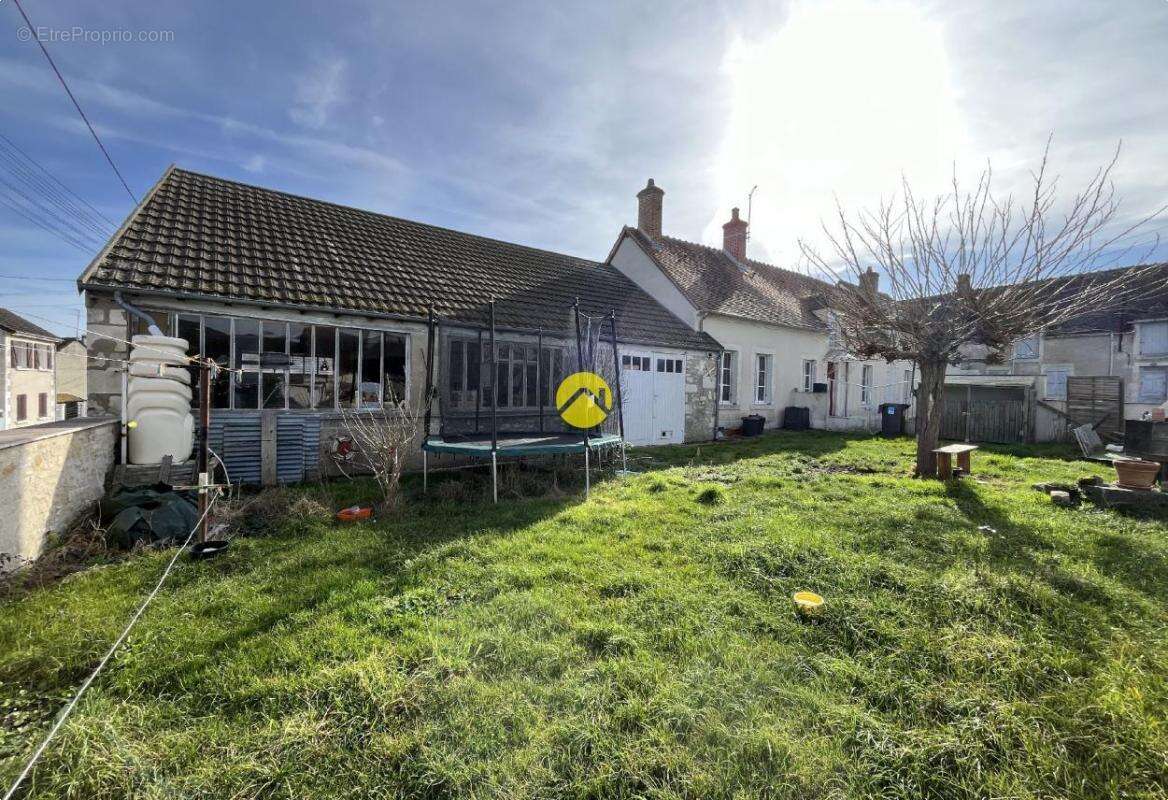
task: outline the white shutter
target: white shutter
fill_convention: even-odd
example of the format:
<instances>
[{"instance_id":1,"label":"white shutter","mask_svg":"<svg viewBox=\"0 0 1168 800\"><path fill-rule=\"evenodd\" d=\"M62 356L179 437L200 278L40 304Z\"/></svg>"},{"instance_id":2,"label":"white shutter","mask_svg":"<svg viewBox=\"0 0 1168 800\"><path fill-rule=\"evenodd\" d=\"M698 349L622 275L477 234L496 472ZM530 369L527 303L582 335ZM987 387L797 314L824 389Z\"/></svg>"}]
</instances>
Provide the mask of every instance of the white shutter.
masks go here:
<instances>
[{"instance_id":1,"label":"white shutter","mask_svg":"<svg viewBox=\"0 0 1168 800\"><path fill-rule=\"evenodd\" d=\"M1168 320L1159 322L1147 323L1140 323L1140 353L1148 355L1168 353Z\"/></svg>"},{"instance_id":2,"label":"white shutter","mask_svg":"<svg viewBox=\"0 0 1168 800\"><path fill-rule=\"evenodd\" d=\"M1163 368L1146 367L1140 369L1139 397L1138 402L1145 403L1161 403L1165 401L1166 393L1168 386L1168 369Z\"/></svg>"},{"instance_id":3,"label":"white shutter","mask_svg":"<svg viewBox=\"0 0 1168 800\"><path fill-rule=\"evenodd\" d=\"M1048 369L1046 373L1046 399L1066 400L1066 390L1068 371L1067 369Z\"/></svg>"}]
</instances>

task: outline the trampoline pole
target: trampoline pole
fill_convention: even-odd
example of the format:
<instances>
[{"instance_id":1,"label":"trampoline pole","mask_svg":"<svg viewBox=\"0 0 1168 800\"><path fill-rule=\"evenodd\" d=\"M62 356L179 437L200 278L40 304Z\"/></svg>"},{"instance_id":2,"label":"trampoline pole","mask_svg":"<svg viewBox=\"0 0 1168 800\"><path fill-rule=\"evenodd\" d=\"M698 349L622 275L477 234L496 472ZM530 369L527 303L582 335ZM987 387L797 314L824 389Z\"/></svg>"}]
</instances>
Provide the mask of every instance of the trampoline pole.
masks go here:
<instances>
[{"instance_id":1,"label":"trampoline pole","mask_svg":"<svg viewBox=\"0 0 1168 800\"><path fill-rule=\"evenodd\" d=\"M428 310L427 350L426 379L426 408L424 418L423 442L430 437L431 425L432 403L434 391L434 377L435 349L437 345L435 333L435 317L432 305Z\"/></svg>"},{"instance_id":2,"label":"trampoline pole","mask_svg":"<svg viewBox=\"0 0 1168 800\"><path fill-rule=\"evenodd\" d=\"M423 449L422 451L423 465L423 492L424 494L428 492L428 468L427 451Z\"/></svg>"},{"instance_id":3,"label":"trampoline pole","mask_svg":"<svg viewBox=\"0 0 1168 800\"><path fill-rule=\"evenodd\" d=\"M581 335L580 313L579 304L579 298L577 297L574 302L573 307L575 314L575 319L576 341L578 358L577 371L580 372L584 371L583 350ZM586 454L589 441L589 432L586 427L583 432L583 438Z\"/></svg>"},{"instance_id":4,"label":"trampoline pole","mask_svg":"<svg viewBox=\"0 0 1168 800\"><path fill-rule=\"evenodd\" d=\"M497 417L498 391L496 383L498 375L497 364L496 331L495 300L491 300L489 306L490 331L491 371L490 381L493 395L491 405L491 449L493 461L497 448Z\"/></svg>"},{"instance_id":5,"label":"trampoline pole","mask_svg":"<svg viewBox=\"0 0 1168 800\"><path fill-rule=\"evenodd\" d=\"M475 430L476 436L480 431L480 416L484 383L483 377L481 373L483 361L482 356L482 347L483 339L481 327L477 332L478 350L478 363L476 368L478 371L478 387L476 393L475 422Z\"/></svg>"},{"instance_id":6,"label":"trampoline pole","mask_svg":"<svg viewBox=\"0 0 1168 800\"><path fill-rule=\"evenodd\" d=\"M622 368L619 354L616 315L614 308L611 313L612 339L612 344L616 382L615 391L615 398L617 406L619 431L621 442L622 470L627 473L627 460L625 446L625 433L623 417L623 403L621 383L622 379Z\"/></svg>"},{"instance_id":7,"label":"trampoline pole","mask_svg":"<svg viewBox=\"0 0 1168 800\"><path fill-rule=\"evenodd\" d=\"M496 505L498 501L497 482L497 454L493 449L491 454L492 474L493 501Z\"/></svg>"},{"instance_id":8,"label":"trampoline pole","mask_svg":"<svg viewBox=\"0 0 1168 800\"><path fill-rule=\"evenodd\" d=\"M543 343L542 327L537 328L537 348L536 379L536 391L538 395L540 391L542 375L541 376L542 365ZM545 398L541 396L537 400L539 419L539 427L540 433L544 433L544 404Z\"/></svg>"},{"instance_id":9,"label":"trampoline pole","mask_svg":"<svg viewBox=\"0 0 1168 800\"><path fill-rule=\"evenodd\" d=\"M585 460L585 473L586 495L586 500L590 498L590 466L589 449L586 445L584 452Z\"/></svg>"}]
</instances>

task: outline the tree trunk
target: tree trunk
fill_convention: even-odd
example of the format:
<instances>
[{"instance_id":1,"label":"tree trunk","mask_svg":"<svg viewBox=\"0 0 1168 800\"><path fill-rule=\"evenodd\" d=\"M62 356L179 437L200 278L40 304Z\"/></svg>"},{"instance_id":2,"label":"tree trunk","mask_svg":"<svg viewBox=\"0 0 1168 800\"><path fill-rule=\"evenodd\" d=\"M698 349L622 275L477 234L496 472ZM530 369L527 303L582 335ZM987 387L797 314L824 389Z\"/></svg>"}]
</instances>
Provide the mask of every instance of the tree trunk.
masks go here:
<instances>
[{"instance_id":1,"label":"tree trunk","mask_svg":"<svg viewBox=\"0 0 1168 800\"><path fill-rule=\"evenodd\" d=\"M938 445L943 409L942 404L947 363L943 361L939 362L923 362L919 362L920 376L916 405L916 431L917 449L915 473L917 477L937 477L936 457L933 451Z\"/></svg>"}]
</instances>

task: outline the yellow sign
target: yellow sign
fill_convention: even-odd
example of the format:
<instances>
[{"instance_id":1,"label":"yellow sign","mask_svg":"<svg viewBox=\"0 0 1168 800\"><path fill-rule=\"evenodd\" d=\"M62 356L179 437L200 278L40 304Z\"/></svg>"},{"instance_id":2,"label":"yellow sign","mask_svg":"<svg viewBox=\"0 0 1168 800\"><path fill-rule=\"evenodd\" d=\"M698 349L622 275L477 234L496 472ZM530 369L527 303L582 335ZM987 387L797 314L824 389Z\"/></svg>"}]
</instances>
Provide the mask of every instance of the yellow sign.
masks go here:
<instances>
[{"instance_id":1,"label":"yellow sign","mask_svg":"<svg viewBox=\"0 0 1168 800\"><path fill-rule=\"evenodd\" d=\"M566 377L557 388L555 402L561 417L568 425L582 430L602 424L612 410L612 392L603 378L592 372L577 372Z\"/></svg>"}]
</instances>

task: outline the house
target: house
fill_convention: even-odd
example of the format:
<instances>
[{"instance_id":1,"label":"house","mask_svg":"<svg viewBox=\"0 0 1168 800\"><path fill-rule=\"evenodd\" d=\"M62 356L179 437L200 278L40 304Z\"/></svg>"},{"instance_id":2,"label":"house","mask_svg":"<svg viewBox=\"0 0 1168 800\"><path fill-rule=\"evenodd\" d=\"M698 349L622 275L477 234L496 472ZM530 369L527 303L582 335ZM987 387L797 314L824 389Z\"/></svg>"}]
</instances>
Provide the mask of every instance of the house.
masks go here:
<instances>
[{"instance_id":1,"label":"house","mask_svg":"<svg viewBox=\"0 0 1168 800\"><path fill-rule=\"evenodd\" d=\"M1070 378L1096 378L1088 387L1117 386L1118 393L1113 398L1114 428L1120 430L1119 419L1136 420L1168 400L1168 264L1129 267L1097 273L1104 281L1124 270L1140 270L1140 281L1146 285L1133 291L1134 299L1114 309L1072 319L1017 341L1000 359L991 357L984 348L965 348L963 362L952 369L945 382L951 424L961 427L955 416L972 408L970 425L983 428L983 433L1005 441L1047 441L1067 438L1068 425L1097 423L1100 418L1076 419L1073 412L1068 420L1067 386ZM1012 421L1009 426L982 424L981 417L988 415Z\"/></svg>"},{"instance_id":2,"label":"house","mask_svg":"<svg viewBox=\"0 0 1168 800\"><path fill-rule=\"evenodd\" d=\"M56 420L56 382L54 370L56 346L60 341L59 337L6 309L0 308L0 402L0 430L39 424Z\"/></svg>"},{"instance_id":3,"label":"house","mask_svg":"<svg viewBox=\"0 0 1168 800\"><path fill-rule=\"evenodd\" d=\"M812 427L832 429L873 429L878 426L878 405L885 402L911 403L914 374L911 363L857 360L843 351L832 334L831 296L838 289L830 283L750 258L747 254L748 224L735 208L723 228L722 249L685 241L662 233L663 191L651 178L638 195L638 226L622 229L606 261L658 300L695 331L707 333L722 344L717 380L720 428L739 428L745 415L764 415L768 426L780 425L785 407L808 407Z\"/></svg>"},{"instance_id":4,"label":"house","mask_svg":"<svg viewBox=\"0 0 1168 800\"><path fill-rule=\"evenodd\" d=\"M457 380L460 402L480 394L480 369L453 366L467 361L466 338L458 336L458 323L485 325L490 301L496 301L500 363L494 394L500 416L551 406L555 387L535 383L536 362L551 376L570 337L570 309L576 297L587 314L617 313L622 351L651 357L660 403L625 408L626 430L633 444L706 440L713 435L715 358L721 347L708 333L696 330L610 265L199 174L171 166L78 280L87 308L90 356L88 396L90 414L121 413L122 372L118 361L128 355L127 339L146 328L127 308L148 311L163 330L190 341L190 354L200 353L239 371L219 374L212 386L212 439L226 448L249 446L246 435L224 437L217 424L255 425L262 412L278 413L290 429L309 429L307 449L318 434L322 451L336 430L340 407L377 407L392 396L422 401L427 358L427 315L431 309L445 320L436 363L448 358L450 369L436 371ZM545 352L537 352L535 330L542 330Z\"/></svg>"},{"instance_id":5,"label":"house","mask_svg":"<svg viewBox=\"0 0 1168 800\"><path fill-rule=\"evenodd\" d=\"M67 337L58 342L55 362L57 419L62 420L86 416L87 372L88 353L84 342L77 338Z\"/></svg>"}]
</instances>

